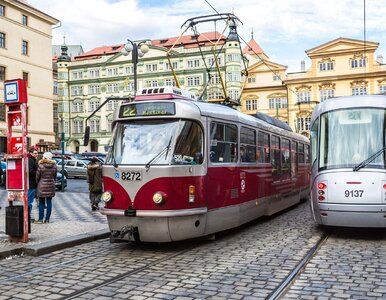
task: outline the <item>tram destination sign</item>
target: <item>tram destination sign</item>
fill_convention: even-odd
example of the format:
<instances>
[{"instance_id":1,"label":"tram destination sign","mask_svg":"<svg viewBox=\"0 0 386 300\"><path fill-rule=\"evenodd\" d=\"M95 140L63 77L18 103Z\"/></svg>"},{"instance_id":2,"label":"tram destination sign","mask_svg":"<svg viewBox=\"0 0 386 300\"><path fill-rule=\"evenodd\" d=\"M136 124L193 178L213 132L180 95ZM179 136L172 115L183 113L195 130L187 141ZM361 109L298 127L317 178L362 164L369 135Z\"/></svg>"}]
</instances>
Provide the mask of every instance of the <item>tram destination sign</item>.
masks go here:
<instances>
[{"instance_id":1,"label":"tram destination sign","mask_svg":"<svg viewBox=\"0 0 386 300\"><path fill-rule=\"evenodd\" d=\"M175 104L170 102L160 102L158 103L132 103L125 105L121 105L119 113L119 118L124 118L142 116L152 116L171 115L175 115Z\"/></svg>"}]
</instances>

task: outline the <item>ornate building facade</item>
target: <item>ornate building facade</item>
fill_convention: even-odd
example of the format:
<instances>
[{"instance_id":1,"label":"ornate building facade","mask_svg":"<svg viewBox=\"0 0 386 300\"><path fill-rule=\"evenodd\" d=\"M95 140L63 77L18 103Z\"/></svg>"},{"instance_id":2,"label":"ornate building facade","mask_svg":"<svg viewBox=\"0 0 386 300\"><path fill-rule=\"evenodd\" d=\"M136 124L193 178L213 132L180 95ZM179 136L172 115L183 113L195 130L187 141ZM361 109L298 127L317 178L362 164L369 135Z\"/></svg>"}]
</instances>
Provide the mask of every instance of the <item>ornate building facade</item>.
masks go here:
<instances>
[{"instance_id":1,"label":"ornate building facade","mask_svg":"<svg viewBox=\"0 0 386 300\"><path fill-rule=\"evenodd\" d=\"M134 93L134 68L131 55L125 57L121 52L124 45L109 46L99 47L75 57L72 61L66 53L58 58L58 112L61 122L60 131L65 132L66 150L74 152L93 151L106 152L111 137L113 112L120 102L116 100L108 102L88 120L91 134L88 147L83 147L83 139L86 118L93 112L109 97L131 98ZM207 32L197 36L182 36L176 45L176 38L168 38L157 40L144 40L139 42L146 44L150 51L138 60L136 76L138 88L170 85L177 86L167 58L168 54L177 79L181 87L190 91L206 100L214 100L224 98L219 75L214 62L215 57L212 50L214 41L221 41L215 51L220 72L225 81L227 95L232 99L240 99L243 79L241 73L243 66L243 61L238 41L228 41L217 32Z\"/></svg>"},{"instance_id":2,"label":"ornate building facade","mask_svg":"<svg viewBox=\"0 0 386 300\"><path fill-rule=\"evenodd\" d=\"M271 62L266 59L256 63L249 68L248 82L242 94L242 111L249 114L261 111L288 123L293 130L309 137L309 128L312 112L315 106L326 99L332 97L382 93L386 93L386 67L383 63L381 55L375 58L375 52L379 45L378 43L344 38L339 38L305 51L311 60L310 68L297 73L286 73L287 67Z\"/></svg>"},{"instance_id":3,"label":"ornate building facade","mask_svg":"<svg viewBox=\"0 0 386 300\"><path fill-rule=\"evenodd\" d=\"M7 128L5 116L3 84L5 80L17 79L21 78L27 80L28 96L28 141L30 145L47 145L54 142L53 117L54 94L53 87L53 72L51 56L52 26L60 21L36 9L29 5L24 1L16 1L4 0L0 2L0 152L6 152L6 132Z\"/></svg>"}]
</instances>

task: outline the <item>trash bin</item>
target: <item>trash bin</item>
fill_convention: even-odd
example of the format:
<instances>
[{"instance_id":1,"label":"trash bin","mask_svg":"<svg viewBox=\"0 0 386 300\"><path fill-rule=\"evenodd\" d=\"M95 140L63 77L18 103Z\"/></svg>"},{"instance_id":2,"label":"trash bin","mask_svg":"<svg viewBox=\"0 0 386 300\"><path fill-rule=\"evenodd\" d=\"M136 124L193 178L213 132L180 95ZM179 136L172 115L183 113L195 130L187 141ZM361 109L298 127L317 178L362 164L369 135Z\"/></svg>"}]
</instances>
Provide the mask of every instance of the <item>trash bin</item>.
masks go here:
<instances>
[{"instance_id":1,"label":"trash bin","mask_svg":"<svg viewBox=\"0 0 386 300\"><path fill-rule=\"evenodd\" d=\"M22 237L24 232L23 227L23 206L9 206L7 207L6 208L6 234L11 236L18 237ZM30 232L30 221L29 223L29 234Z\"/></svg>"}]
</instances>

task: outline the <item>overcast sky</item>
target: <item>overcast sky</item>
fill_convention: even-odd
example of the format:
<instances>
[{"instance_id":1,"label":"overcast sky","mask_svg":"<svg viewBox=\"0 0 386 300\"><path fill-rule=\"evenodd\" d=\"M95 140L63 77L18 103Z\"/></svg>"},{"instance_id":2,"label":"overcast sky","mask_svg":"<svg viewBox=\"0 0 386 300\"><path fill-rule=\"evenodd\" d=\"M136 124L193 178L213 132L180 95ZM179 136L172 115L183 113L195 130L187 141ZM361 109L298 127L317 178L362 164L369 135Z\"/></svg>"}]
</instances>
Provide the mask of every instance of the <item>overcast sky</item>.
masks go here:
<instances>
[{"instance_id":1,"label":"overcast sky","mask_svg":"<svg viewBox=\"0 0 386 300\"><path fill-rule=\"evenodd\" d=\"M238 1L216 0L69 0L62 1L55 0L26 0L29 4L61 21L61 26L53 30L53 44L63 44L63 35L66 35L66 44L82 44L84 51L88 51L96 47L106 45L123 44L126 40L155 39L178 36L182 33L181 26L189 18L213 14L217 11L223 13L233 13L243 22L238 27L238 31L242 39L249 42L253 28L255 39L272 61L288 66L288 72L300 72L300 61L305 59L307 69L311 63L305 51L332 40L341 37L363 40L366 35L366 41L379 42L380 44L376 54L382 54L386 60L386 9L385 0L248 0ZM203 32L216 30L222 33L223 23L209 24L205 26L199 25L198 31ZM193 34L189 29L186 34Z\"/></svg>"}]
</instances>

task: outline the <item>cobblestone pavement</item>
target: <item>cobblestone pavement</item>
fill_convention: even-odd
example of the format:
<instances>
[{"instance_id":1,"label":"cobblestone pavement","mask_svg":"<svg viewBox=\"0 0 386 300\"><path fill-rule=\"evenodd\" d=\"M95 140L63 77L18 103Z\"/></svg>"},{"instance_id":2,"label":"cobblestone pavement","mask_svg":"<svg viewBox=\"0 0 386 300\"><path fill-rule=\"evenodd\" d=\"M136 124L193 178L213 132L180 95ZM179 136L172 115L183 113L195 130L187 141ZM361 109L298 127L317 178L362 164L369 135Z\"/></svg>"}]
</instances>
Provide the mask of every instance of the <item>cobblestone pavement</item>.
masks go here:
<instances>
[{"instance_id":1,"label":"cobblestone pavement","mask_svg":"<svg viewBox=\"0 0 386 300\"><path fill-rule=\"evenodd\" d=\"M334 229L325 243L311 260L305 269L288 291L283 299L386 299L386 232L382 229Z\"/></svg>"},{"instance_id":2,"label":"cobblestone pavement","mask_svg":"<svg viewBox=\"0 0 386 300\"><path fill-rule=\"evenodd\" d=\"M263 299L270 295L312 247L323 233L314 226L310 215L308 202L303 204L272 218L264 218L235 230L220 234L215 241L193 241L164 244L146 243L110 244L108 240L102 240L51 253L38 257L16 257L12 259L0 261L0 299L31 299L35 298L60 299L72 297L78 299L240 299Z\"/></svg>"}]
</instances>

